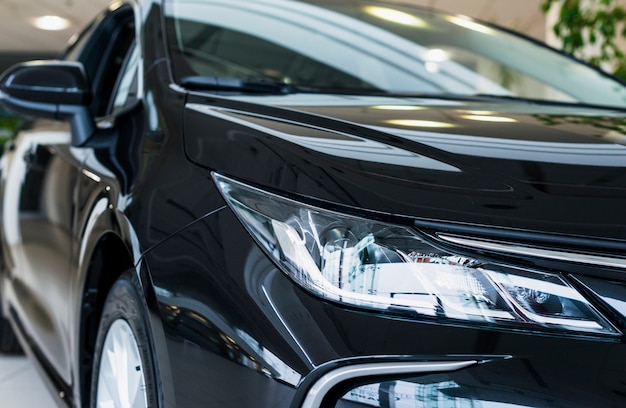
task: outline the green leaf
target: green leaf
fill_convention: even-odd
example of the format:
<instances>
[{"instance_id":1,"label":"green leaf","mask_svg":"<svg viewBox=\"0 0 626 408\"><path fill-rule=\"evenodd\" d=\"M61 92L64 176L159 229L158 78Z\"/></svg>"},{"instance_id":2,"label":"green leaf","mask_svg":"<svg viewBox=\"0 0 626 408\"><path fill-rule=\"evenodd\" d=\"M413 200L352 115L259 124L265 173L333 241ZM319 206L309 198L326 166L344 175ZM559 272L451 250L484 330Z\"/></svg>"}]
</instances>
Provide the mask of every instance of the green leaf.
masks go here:
<instances>
[{"instance_id":1,"label":"green leaf","mask_svg":"<svg viewBox=\"0 0 626 408\"><path fill-rule=\"evenodd\" d=\"M617 6L613 9L612 14L613 18L618 21L623 21L625 18L626 20L626 11L623 7L619 6Z\"/></svg>"},{"instance_id":2,"label":"green leaf","mask_svg":"<svg viewBox=\"0 0 626 408\"><path fill-rule=\"evenodd\" d=\"M545 0L541 5L541 11L545 14L547 14L551 8L553 3L554 3L554 0Z\"/></svg>"},{"instance_id":3,"label":"green leaf","mask_svg":"<svg viewBox=\"0 0 626 408\"><path fill-rule=\"evenodd\" d=\"M616 43L618 37L626 38L626 9L616 4L615 0L591 0L587 1L575 0L542 0L541 9L545 14L553 7L560 7L557 20L552 27L555 36L562 41L562 50L580 57L587 46L594 43L598 50L596 55L584 55L585 59L596 65L607 63L615 67L615 73L620 72L626 76L626 54L620 50Z\"/></svg>"}]
</instances>

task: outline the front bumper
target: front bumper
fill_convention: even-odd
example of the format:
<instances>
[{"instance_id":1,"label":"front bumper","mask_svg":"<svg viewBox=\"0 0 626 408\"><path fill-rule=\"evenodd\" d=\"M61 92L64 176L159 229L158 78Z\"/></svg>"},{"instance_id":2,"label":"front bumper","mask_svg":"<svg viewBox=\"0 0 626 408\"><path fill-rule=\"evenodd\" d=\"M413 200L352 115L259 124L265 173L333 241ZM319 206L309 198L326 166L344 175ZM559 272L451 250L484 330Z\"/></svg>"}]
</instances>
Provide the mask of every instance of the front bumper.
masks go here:
<instances>
[{"instance_id":1,"label":"front bumper","mask_svg":"<svg viewBox=\"0 0 626 408\"><path fill-rule=\"evenodd\" d=\"M209 404L219 400L222 407L347 408L372 406L388 408L429 407L621 407L626 406L626 346L622 338L559 337L553 334L438 323L359 310L335 303L322 301L299 288L277 268L256 245L230 212L226 210L193 225L146 255L151 276L156 287L168 356L157 356L163 369L172 380L178 406ZM623 332L626 327L614 303L626 298L621 284L594 278L583 281L603 309L613 311L612 322Z\"/></svg>"}]
</instances>

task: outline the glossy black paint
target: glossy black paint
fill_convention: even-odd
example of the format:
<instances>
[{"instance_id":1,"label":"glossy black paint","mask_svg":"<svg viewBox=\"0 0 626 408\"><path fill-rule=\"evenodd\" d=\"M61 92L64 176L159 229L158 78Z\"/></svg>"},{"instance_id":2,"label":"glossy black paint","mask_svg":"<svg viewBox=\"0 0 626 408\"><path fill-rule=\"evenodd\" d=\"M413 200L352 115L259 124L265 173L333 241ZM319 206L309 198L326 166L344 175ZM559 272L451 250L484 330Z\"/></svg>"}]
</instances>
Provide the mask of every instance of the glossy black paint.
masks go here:
<instances>
[{"instance_id":1,"label":"glossy black paint","mask_svg":"<svg viewBox=\"0 0 626 408\"><path fill-rule=\"evenodd\" d=\"M80 406L87 401L95 331L106 292L121 273L134 268L142 283L149 308L164 407L222 406L227 407L296 407L315 380L328 368L383 356L389 360L444 361L463 357L480 360L481 364L454 373L434 373L414 379L418 384L458 384L444 389L449 397L478 404L505 403L521 406L623 406L626 402L626 348L621 340L604 340L449 324L390 313L373 313L317 299L294 284L261 251L224 202L210 177L213 170L309 203L385 221L421 226L424 233L453 232L479 236L504 233L509 239L566 249L623 256L626 251L626 140L621 130L626 123L624 112L597 108L531 105L523 102L496 103L490 99L454 102L434 99L323 96L301 105L297 95L245 97L190 92L172 83L163 38L161 7L156 1L113 9L98 20L105 34L133 19L143 58L138 69L143 78L143 95L111 115L103 106L110 82L95 62L97 31L67 57L83 63L96 88L90 109L97 125L95 133L78 148L67 124L44 122L18 136L15 150L2 157L2 269L0 285L2 302L29 353L39 362L61 404ZM619 328L625 329L623 270L575 265L511 256L500 260L576 275L575 279ZM426 130L405 125L423 120L453 126ZM402 106L416 109L392 110L380 106ZM372 378L371 383L395 380ZM504 116L512 121L491 122Z\"/></svg>"},{"instance_id":2,"label":"glossy black paint","mask_svg":"<svg viewBox=\"0 0 626 408\"><path fill-rule=\"evenodd\" d=\"M94 134L93 120L87 108L91 100L91 92L89 82L82 64L73 62L59 61L42 62L41 60L19 64L7 70L3 75L2 88L4 104L16 113L70 122L72 129L72 145L81 146Z\"/></svg>"},{"instance_id":3,"label":"glossy black paint","mask_svg":"<svg viewBox=\"0 0 626 408\"><path fill-rule=\"evenodd\" d=\"M624 237L624 224L614 223L614 214L619 212L626 180L622 170L624 146L602 138L613 128L624 124L620 117L602 117L614 113L581 110L578 116L567 116L561 109L473 103L450 107L443 101L400 100L393 103L424 110L406 111L377 110L377 105L362 97L357 106L302 107L288 105L292 109L314 113L313 117L289 111L255 110L251 115L242 107L234 106L221 109L201 108L188 110L187 148L191 159L201 164L216 161L226 174L237 174L243 171L231 155L240 155L241 151L206 133L191 131L207 120L217 120L214 126L227 127L234 135L232 142L256 147L260 163L287 162L291 173L281 174L281 180L263 180L261 168L251 169L243 178L284 191L297 191L304 195L393 214L482 225L618 239ZM445 122L453 129L427 131L389 125L390 120ZM473 111L489 111L492 116L510 118L512 123L492 123L479 121L488 117L465 119ZM257 127L284 132L291 136L288 140L278 138L271 147L263 146L267 132L259 131ZM332 146L322 150L311 141L315 138L333 139L344 144L329 157ZM366 137L373 145L367 147L371 156L355 151ZM201 105L207 98L190 98L189 103ZM380 163L391 156L400 164ZM584 122L573 129L568 129L568 122ZM589 148L597 149L597 154L589 155ZM346 159L335 164L335 157ZM284 103L290 103L289 97L284 97ZM356 133L360 136L343 136Z\"/></svg>"},{"instance_id":4,"label":"glossy black paint","mask_svg":"<svg viewBox=\"0 0 626 408\"><path fill-rule=\"evenodd\" d=\"M46 103L77 104L88 103L91 92L82 65L60 61L53 61L48 63L36 62L24 63L16 66L4 73L5 79L1 90L10 97ZM45 78L46 84L42 87L41 78Z\"/></svg>"}]
</instances>

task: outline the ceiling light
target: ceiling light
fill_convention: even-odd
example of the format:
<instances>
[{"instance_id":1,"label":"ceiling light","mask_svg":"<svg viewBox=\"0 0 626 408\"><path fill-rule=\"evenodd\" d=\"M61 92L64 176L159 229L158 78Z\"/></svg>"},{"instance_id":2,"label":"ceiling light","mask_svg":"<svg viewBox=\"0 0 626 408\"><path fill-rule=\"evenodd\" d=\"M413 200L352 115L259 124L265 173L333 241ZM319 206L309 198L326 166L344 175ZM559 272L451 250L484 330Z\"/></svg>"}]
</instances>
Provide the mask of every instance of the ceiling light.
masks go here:
<instances>
[{"instance_id":1,"label":"ceiling light","mask_svg":"<svg viewBox=\"0 0 626 408\"><path fill-rule=\"evenodd\" d=\"M37 28L42 30L53 31L57 31L67 29L71 24L69 20L58 16L50 15L39 17L33 20L33 25Z\"/></svg>"}]
</instances>

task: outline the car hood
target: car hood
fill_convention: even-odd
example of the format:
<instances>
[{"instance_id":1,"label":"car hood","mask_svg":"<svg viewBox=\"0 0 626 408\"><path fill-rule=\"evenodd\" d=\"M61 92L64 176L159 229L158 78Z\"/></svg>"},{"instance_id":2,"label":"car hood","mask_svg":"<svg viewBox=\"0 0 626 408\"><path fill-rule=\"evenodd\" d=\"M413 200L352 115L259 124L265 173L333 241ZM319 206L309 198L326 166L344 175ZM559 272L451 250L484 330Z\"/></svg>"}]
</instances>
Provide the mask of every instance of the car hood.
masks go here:
<instances>
[{"instance_id":1,"label":"car hood","mask_svg":"<svg viewBox=\"0 0 626 408\"><path fill-rule=\"evenodd\" d=\"M404 98L378 98L311 95L289 95L278 97L258 97L216 102L202 97L191 97L187 105L185 136L187 152L191 160L205 167L272 189L337 204L390 214L440 221L622 240L626 238L626 116L623 112L568 106L552 106L516 102L462 101Z\"/></svg>"}]
</instances>

